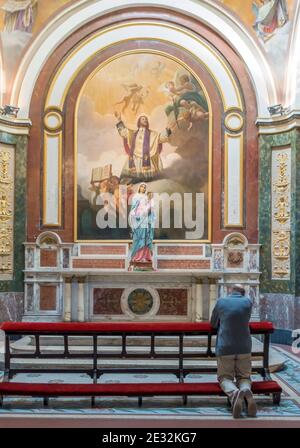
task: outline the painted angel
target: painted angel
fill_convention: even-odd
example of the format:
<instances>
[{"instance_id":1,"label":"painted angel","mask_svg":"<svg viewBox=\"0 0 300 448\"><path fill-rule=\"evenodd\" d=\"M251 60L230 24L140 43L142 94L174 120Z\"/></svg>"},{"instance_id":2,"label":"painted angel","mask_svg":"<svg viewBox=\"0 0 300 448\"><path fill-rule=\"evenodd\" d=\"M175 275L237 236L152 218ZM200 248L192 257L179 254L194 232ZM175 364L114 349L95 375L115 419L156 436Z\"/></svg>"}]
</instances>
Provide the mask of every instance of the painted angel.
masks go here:
<instances>
[{"instance_id":1,"label":"painted angel","mask_svg":"<svg viewBox=\"0 0 300 448\"><path fill-rule=\"evenodd\" d=\"M126 113L125 112L132 102L137 94L141 94L140 93L144 87L133 82L133 84L122 84L122 87L124 87L128 93L128 95L126 95L118 102L113 105L119 105L123 104L122 111L122 113ZM136 104L134 102L135 106L136 108Z\"/></svg>"},{"instance_id":2,"label":"painted angel","mask_svg":"<svg viewBox=\"0 0 300 448\"><path fill-rule=\"evenodd\" d=\"M165 112L168 117L173 112L178 127L180 127L180 121L189 122L196 121L208 117L208 110L207 103L190 75L186 74L182 74L177 77L177 82L169 81L165 86L168 92L171 103L167 105Z\"/></svg>"},{"instance_id":3,"label":"painted angel","mask_svg":"<svg viewBox=\"0 0 300 448\"><path fill-rule=\"evenodd\" d=\"M7 0L1 8L1 9L5 11L4 26L4 31L10 32L19 30L23 32L32 33L32 30L34 23L36 17L38 4L38 0Z\"/></svg>"},{"instance_id":4,"label":"painted angel","mask_svg":"<svg viewBox=\"0 0 300 448\"><path fill-rule=\"evenodd\" d=\"M254 13L256 17L255 22L253 26L257 34L263 41L267 41L269 39L273 36L277 28L282 27L289 20L288 16L288 12L286 0L261 0L253 2L252 7Z\"/></svg>"},{"instance_id":5,"label":"painted angel","mask_svg":"<svg viewBox=\"0 0 300 448\"><path fill-rule=\"evenodd\" d=\"M152 67L151 72L151 74L157 78L161 78L160 77L163 72L165 68L165 64L160 61L159 61Z\"/></svg>"}]
</instances>

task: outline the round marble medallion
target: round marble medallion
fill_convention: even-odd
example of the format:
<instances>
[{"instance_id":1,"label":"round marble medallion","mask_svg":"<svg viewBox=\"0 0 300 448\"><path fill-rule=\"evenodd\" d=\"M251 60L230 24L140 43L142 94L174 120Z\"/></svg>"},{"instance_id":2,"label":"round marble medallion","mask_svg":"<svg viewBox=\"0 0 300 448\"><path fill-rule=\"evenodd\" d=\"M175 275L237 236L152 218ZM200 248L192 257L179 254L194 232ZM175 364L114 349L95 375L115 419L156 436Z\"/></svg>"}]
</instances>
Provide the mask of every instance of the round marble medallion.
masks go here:
<instances>
[{"instance_id":1,"label":"round marble medallion","mask_svg":"<svg viewBox=\"0 0 300 448\"><path fill-rule=\"evenodd\" d=\"M154 300L153 302L153 297L149 291L145 289L140 288L132 290L129 295L127 300L128 302L128 307L131 312L137 315L143 315L149 313L153 306Z\"/></svg>"},{"instance_id":2,"label":"round marble medallion","mask_svg":"<svg viewBox=\"0 0 300 448\"><path fill-rule=\"evenodd\" d=\"M51 111L48 111L44 118L44 123L47 128L51 131L57 131L62 125L62 117L60 113L54 110L49 110Z\"/></svg>"},{"instance_id":3,"label":"round marble medallion","mask_svg":"<svg viewBox=\"0 0 300 448\"><path fill-rule=\"evenodd\" d=\"M227 115L225 119L225 126L231 131L240 131L244 123L243 117L238 113L236 112L232 112Z\"/></svg>"}]
</instances>

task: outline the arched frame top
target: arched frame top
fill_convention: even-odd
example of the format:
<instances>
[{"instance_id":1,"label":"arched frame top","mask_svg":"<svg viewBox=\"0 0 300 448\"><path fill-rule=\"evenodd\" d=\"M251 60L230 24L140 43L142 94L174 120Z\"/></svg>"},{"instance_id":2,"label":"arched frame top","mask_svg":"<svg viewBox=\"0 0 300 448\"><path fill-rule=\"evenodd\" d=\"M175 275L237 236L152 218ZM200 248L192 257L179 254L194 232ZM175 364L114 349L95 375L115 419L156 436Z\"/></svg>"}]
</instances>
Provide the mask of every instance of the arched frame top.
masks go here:
<instances>
[{"instance_id":1,"label":"arched frame top","mask_svg":"<svg viewBox=\"0 0 300 448\"><path fill-rule=\"evenodd\" d=\"M178 0L149 0L143 1L143 5L135 0L102 0L97 1L79 2L67 8L48 24L29 48L22 61L14 83L11 98L11 103L20 106L19 118L25 118L29 117L29 107L35 84L46 62L56 47L70 34L85 24L105 14L110 14L116 11L131 7L135 9L139 7L159 7L178 12L197 19L208 25L232 45L235 50L245 62L255 90L258 107L258 115L262 117L268 115L267 107L277 101L275 86L271 71L265 58L259 47L248 32L224 9L220 15L220 5L215 5L209 0L200 3L192 0L185 0L184 3Z\"/></svg>"},{"instance_id":2,"label":"arched frame top","mask_svg":"<svg viewBox=\"0 0 300 448\"><path fill-rule=\"evenodd\" d=\"M233 108L243 110L242 101L238 86L229 68L219 54L203 40L186 31L168 24L160 23L148 23L144 21L140 22L121 24L104 30L88 39L77 47L74 50L63 63L57 72L50 87L46 102L46 108L57 107L63 109L64 101L71 84L79 72L95 54L107 48L117 42L124 42L137 39L149 40L154 39L164 42L171 42L181 48L190 53L200 61L205 67L215 81L222 99L224 110L226 111Z\"/></svg>"}]
</instances>

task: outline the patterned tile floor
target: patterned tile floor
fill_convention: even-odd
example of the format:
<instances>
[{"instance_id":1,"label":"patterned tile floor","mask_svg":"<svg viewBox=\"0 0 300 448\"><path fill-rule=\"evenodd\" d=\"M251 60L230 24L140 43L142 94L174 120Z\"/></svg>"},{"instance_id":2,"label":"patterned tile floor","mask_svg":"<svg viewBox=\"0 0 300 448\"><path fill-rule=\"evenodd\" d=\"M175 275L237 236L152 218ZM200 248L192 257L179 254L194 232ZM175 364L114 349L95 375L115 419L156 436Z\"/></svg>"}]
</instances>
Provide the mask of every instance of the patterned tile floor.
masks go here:
<instances>
[{"instance_id":1,"label":"patterned tile floor","mask_svg":"<svg viewBox=\"0 0 300 448\"><path fill-rule=\"evenodd\" d=\"M44 408L41 398L4 398L4 405L0 410L0 417L6 415L33 415L64 416L68 415L95 416L152 416L194 418L207 418L226 419L231 418L231 413L226 404L226 399L221 397L213 397L209 398L203 397L192 397L188 399L188 404L183 407L181 397L156 397L144 399L142 408L138 408L137 399L133 398L96 398L96 408L90 408L90 399L67 398L51 399L49 407ZM274 346L275 350L279 351L286 359L284 370L271 375L281 384L283 391L281 406L273 405L271 398L261 396L257 397L258 411L258 417L269 420L273 419L277 420L292 419L300 422L300 358L281 346ZM91 381L86 375L70 374L63 375L47 374L20 374L14 377L14 381L31 382L31 381L60 383L65 382L78 382L85 383ZM176 377L171 375L129 374L122 375L103 375L100 381L105 383L138 382L177 382ZM204 375L195 374L187 376L186 381L212 381L216 379L215 375Z\"/></svg>"}]
</instances>

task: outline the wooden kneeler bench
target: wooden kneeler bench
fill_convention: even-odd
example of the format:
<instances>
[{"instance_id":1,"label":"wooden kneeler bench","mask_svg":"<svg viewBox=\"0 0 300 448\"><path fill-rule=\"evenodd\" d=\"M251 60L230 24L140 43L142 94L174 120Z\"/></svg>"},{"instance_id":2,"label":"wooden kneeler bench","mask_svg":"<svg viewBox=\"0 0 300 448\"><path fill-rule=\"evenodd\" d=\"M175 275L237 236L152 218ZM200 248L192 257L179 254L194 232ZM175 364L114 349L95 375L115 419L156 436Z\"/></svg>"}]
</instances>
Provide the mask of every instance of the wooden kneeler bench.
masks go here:
<instances>
[{"instance_id":1,"label":"wooden kneeler bench","mask_svg":"<svg viewBox=\"0 0 300 448\"><path fill-rule=\"evenodd\" d=\"M216 335L216 330L208 323L190 323L186 322L170 323L78 323L74 322L66 323L37 323L5 322L0 327L5 333L5 355L4 380L0 385L0 401L2 405L4 396L27 396L42 397L46 406L50 397L69 396L76 396L91 397L94 406L96 397L120 396L137 397L141 406L143 397L156 396L182 396L185 405L189 396L223 396L224 394L217 382L195 383L185 383L184 378L190 373L216 373L216 366L184 366L184 359L200 360L216 357L212 347L212 336ZM251 354L262 359L262 365L253 367L252 372L262 375L263 381L253 382L252 389L254 394L272 395L274 404L279 404L282 390L276 381L272 381L269 369L269 349L270 335L273 331L273 325L269 322L251 322L249 325L251 334L259 334L263 336L263 351ZM24 383L9 382L17 373L86 373L94 382L89 384ZM176 375L179 383L121 383L115 384L97 383L98 379L105 373L149 373L153 374L164 373L170 373ZM15 368L11 364L11 359L21 359L25 360L36 359L86 359L91 361L89 365L72 368L52 364L45 368L36 368L35 365ZM100 364L102 359L124 359L149 360L153 359L170 360L177 360L179 365L172 367L153 367L150 362L146 365L127 368L115 367L108 367ZM32 335L35 339L35 349L33 353L13 353L10 344L10 337ZM59 353L43 353L39 340L42 335L62 336L64 343L64 351ZM92 338L92 350L88 353L73 353L69 345L69 336L88 336ZM178 338L178 351L163 353L156 350L156 337L169 336ZM207 351L185 351L184 340L190 336L207 336ZM133 353L128 347L128 337L149 337L148 352ZM112 337L120 337L121 343L120 352L103 350L99 338Z\"/></svg>"},{"instance_id":2,"label":"wooden kneeler bench","mask_svg":"<svg viewBox=\"0 0 300 448\"><path fill-rule=\"evenodd\" d=\"M152 383L136 384L130 383L108 384L50 384L38 383L34 384L28 383L20 383L2 382L0 385L0 396L25 396L40 397L44 398L44 404L47 405L49 397L57 397L61 396L68 397L102 397L115 396L138 397L140 407L142 404L142 397L165 396L223 396L225 395L218 383L214 382L204 383ZM254 394L272 394L274 404L279 404L282 390L276 381L257 381L252 383L252 390ZM92 406L96 403L92 399Z\"/></svg>"}]
</instances>

